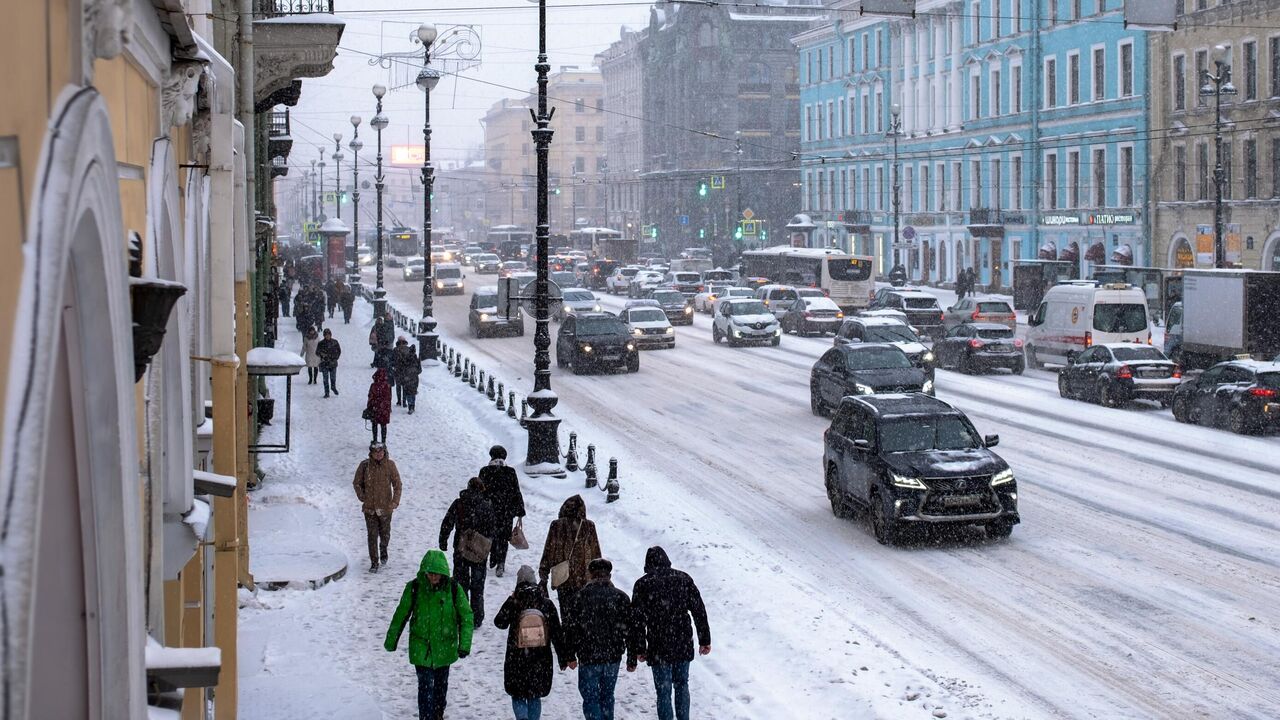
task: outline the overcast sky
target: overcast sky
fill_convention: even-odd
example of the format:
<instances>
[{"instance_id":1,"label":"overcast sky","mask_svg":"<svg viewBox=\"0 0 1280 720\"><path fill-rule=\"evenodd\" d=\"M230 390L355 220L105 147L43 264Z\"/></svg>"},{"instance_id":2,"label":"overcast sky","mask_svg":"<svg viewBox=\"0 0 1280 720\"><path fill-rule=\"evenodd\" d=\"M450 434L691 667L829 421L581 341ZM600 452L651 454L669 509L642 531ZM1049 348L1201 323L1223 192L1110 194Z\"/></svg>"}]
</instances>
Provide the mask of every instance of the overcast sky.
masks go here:
<instances>
[{"instance_id":1,"label":"overcast sky","mask_svg":"<svg viewBox=\"0 0 1280 720\"><path fill-rule=\"evenodd\" d=\"M374 137L367 120L374 114L374 98L369 90L375 82L391 85L390 71L369 64L371 54L422 50L408 39L421 22L432 22L443 32L449 24L475 25L482 38L481 64L457 77L444 77L432 94L432 147L435 164L461 158L466 150L483 144L481 118L492 103L504 97L518 97L534 87L537 44L537 5L524 0L366 0L338 0L338 9L353 8L337 15L347 22L333 72L324 78L304 80L300 103L292 109L294 146L289 163L302 168L319 156L314 147L324 139L327 154L332 153L332 133L342 131L344 152L351 137L350 114L361 115L362 160L373 161ZM592 67L594 55L618 39L621 26L642 27L648 20L648 4L611 0L588 7L556 8L556 4L588 5L581 0L553 0L548 7L548 54L553 72L563 66ZM384 133L384 149L391 144L422 143L423 94L414 86L388 93L383 108L391 123Z\"/></svg>"}]
</instances>

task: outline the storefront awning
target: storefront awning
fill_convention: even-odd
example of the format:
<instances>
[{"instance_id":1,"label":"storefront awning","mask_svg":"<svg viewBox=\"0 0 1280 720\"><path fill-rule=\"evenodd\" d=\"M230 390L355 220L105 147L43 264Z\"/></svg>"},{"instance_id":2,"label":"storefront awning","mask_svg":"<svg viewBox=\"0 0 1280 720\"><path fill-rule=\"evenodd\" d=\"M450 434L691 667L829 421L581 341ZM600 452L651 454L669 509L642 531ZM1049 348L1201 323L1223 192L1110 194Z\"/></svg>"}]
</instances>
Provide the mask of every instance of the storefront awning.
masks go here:
<instances>
[{"instance_id":1,"label":"storefront awning","mask_svg":"<svg viewBox=\"0 0 1280 720\"><path fill-rule=\"evenodd\" d=\"M1058 254L1056 244L1052 241L1048 241L1041 245L1038 251L1038 259L1045 260L1054 260L1058 259Z\"/></svg>"},{"instance_id":2,"label":"storefront awning","mask_svg":"<svg viewBox=\"0 0 1280 720\"><path fill-rule=\"evenodd\" d=\"M1133 252L1131 247L1128 243L1119 245L1112 253L1110 262L1125 265L1132 265L1133 261Z\"/></svg>"},{"instance_id":3,"label":"storefront awning","mask_svg":"<svg viewBox=\"0 0 1280 720\"><path fill-rule=\"evenodd\" d=\"M1096 263L1102 263L1106 261L1106 253L1105 248L1102 242L1096 242L1089 246L1085 256L1086 260Z\"/></svg>"},{"instance_id":4,"label":"storefront awning","mask_svg":"<svg viewBox=\"0 0 1280 720\"><path fill-rule=\"evenodd\" d=\"M1078 242L1073 241L1063 248L1058 259L1072 262L1078 261L1080 252Z\"/></svg>"}]
</instances>

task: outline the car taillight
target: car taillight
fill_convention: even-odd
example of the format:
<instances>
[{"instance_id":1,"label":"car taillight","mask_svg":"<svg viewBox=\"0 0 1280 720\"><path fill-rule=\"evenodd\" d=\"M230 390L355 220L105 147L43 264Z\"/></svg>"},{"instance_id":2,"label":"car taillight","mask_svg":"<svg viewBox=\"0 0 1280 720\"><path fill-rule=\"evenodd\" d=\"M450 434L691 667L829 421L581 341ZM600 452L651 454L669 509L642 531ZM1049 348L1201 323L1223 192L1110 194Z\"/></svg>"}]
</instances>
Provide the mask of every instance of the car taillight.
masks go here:
<instances>
[{"instance_id":1,"label":"car taillight","mask_svg":"<svg viewBox=\"0 0 1280 720\"><path fill-rule=\"evenodd\" d=\"M1275 397L1279 394L1276 389L1264 387L1254 387L1249 390L1250 395L1257 397Z\"/></svg>"},{"instance_id":2,"label":"car taillight","mask_svg":"<svg viewBox=\"0 0 1280 720\"><path fill-rule=\"evenodd\" d=\"M938 318L940 323L945 321L945 316L941 311Z\"/></svg>"},{"instance_id":3,"label":"car taillight","mask_svg":"<svg viewBox=\"0 0 1280 720\"><path fill-rule=\"evenodd\" d=\"M971 320L977 321L980 315L978 311L974 311L971 315Z\"/></svg>"},{"instance_id":4,"label":"car taillight","mask_svg":"<svg viewBox=\"0 0 1280 720\"><path fill-rule=\"evenodd\" d=\"M1121 365L1116 373L1116 377L1122 379L1132 379L1133 375L1132 370L1129 366L1125 365Z\"/></svg>"},{"instance_id":5,"label":"car taillight","mask_svg":"<svg viewBox=\"0 0 1280 720\"><path fill-rule=\"evenodd\" d=\"M841 310L836 313L836 318L840 319L844 318L844 314Z\"/></svg>"},{"instance_id":6,"label":"car taillight","mask_svg":"<svg viewBox=\"0 0 1280 720\"><path fill-rule=\"evenodd\" d=\"M1172 371L1171 377L1175 379L1180 379L1182 376L1182 368L1179 366L1175 366Z\"/></svg>"},{"instance_id":7,"label":"car taillight","mask_svg":"<svg viewBox=\"0 0 1280 720\"><path fill-rule=\"evenodd\" d=\"M1152 345L1152 334L1149 330L1147 338L1147 341L1146 341L1148 345Z\"/></svg>"},{"instance_id":8,"label":"car taillight","mask_svg":"<svg viewBox=\"0 0 1280 720\"><path fill-rule=\"evenodd\" d=\"M813 316L812 312L808 311L804 311L804 317L808 318L812 318Z\"/></svg>"},{"instance_id":9,"label":"car taillight","mask_svg":"<svg viewBox=\"0 0 1280 720\"><path fill-rule=\"evenodd\" d=\"M1023 347L1024 342L1020 339L1014 339L1013 342L1014 346L1019 348Z\"/></svg>"},{"instance_id":10,"label":"car taillight","mask_svg":"<svg viewBox=\"0 0 1280 720\"><path fill-rule=\"evenodd\" d=\"M1092 335L1091 331L1086 331L1084 337L1084 343L1086 347L1091 347L1093 342Z\"/></svg>"},{"instance_id":11,"label":"car taillight","mask_svg":"<svg viewBox=\"0 0 1280 720\"><path fill-rule=\"evenodd\" d=\"M969 346L972 348L980 348L985 344L981 340L975 339L971 339L969 342Z\"/></svg>"}]
</instances>

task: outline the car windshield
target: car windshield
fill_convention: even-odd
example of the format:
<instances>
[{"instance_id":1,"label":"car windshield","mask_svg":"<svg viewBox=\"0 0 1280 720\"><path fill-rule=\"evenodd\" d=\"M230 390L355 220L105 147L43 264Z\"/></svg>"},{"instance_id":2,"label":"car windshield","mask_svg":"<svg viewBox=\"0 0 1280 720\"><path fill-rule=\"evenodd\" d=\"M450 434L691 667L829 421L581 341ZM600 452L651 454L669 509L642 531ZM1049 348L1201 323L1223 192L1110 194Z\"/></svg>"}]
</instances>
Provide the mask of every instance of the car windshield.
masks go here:
<instances>
[{"instance_id":1,"label":"car windshield","mask_svg":"<svg viewBox=\"0 0 1280 720\"><path fill-rule=\"evenodd\" d=\"M510 261L503 263L503 268L510 270L525 270L527 267L525 263L520 261Z\"/></svg>"},{"instance_id":2,"label":"car windshield","mask_svg":"<svg viewBox=\"0 0 1280 720\"><path fill-rule=\"evenodd\" d=\"M828 272L832 279L838 281L864 281L870 278L873 270L872 260L852 258L846 260L827 260Z\"/></svg>"},{"instance_id":3,"label":"car windshield","mask_svg":"<svg viewBox=\"0 0 1280 720\"><path fill-rule=\"evenodd\" d=\"M654 308L647 308L645 309L638 309L630 311L629 318L631 322L651 322L664 321L666 318L665 314L660 309Z\"/></svg>"},{"instance_id":4,"label":"car windshield","mask_svg":"<svg viewBox=\"0 0 1280 720\"><path fill-rule=\"evenodd\" d=\"M474 304L476 308L496 307L498 299L496 293L491 294L485 293L487 294L475 294Z\"/></svg>"},{"instance_id":5,"label":"car windshield","mask_svg":"<svg viewBox=\"0 0 1280 720\"><path fill-rule=\"evenodd\" d=\"M628 331L621 321L615 318L598 317L580 320L577 324L577 336L600 336L626 334Z\"/></svg>"},{"instance_id":6,"label":"car windshield","mask_svg":"<svg viewBox=\"0 0 1280 720\"><path fill-rule=\"evenodd\" d=\"M1007 328L980 328L975 332L979 338L991 340L1014 338L1014 330Z\"/></svg>"},{"instance_id":7,"label":"car windshield","mask_svg":"<svg viewBox=\"0 0 1280 720\"><path fill-rule=\"evenodd\" d=\"M1144 304L1132 303L1116 303L1114 304L1096 304L1094 310L1094 330L1113 333L1135 333L1147 328L1147 309Z\"/></svg>"},{"instance_id":8,"label":"car windshield","mask_svg":"<svg viewBox=\"0 0 1280 720\"><path fill-rule=\"evenodd\" d=\"M749 297L754 294L750 289L744 288L733 288L725 292L726 297Z\"/></svg>"},{"instance_id":9,"label":"car windshield","mask_svg":"<svg viewBox=\"0 0 1280 720\"><path fill-rule=\"evenodd\" d=\"M660 291L652 293L651 298L663 304L680 303L684 303L685 299L684 295L675 291Z\"/></svg>"},{"instance_id":10,"label":"car windshield","mask_svg":"<svg viewBox=\"0 0 1280 720\"><path fill-rule=\"evenodd\" d=\"M695 283L700 281L700 276L695 272L677 272L673 276L677 282L693 282Z\"/></svg>"},{"instance_id":11,"label":"car windshield","mask_svg":"<svg viewBox=\"0 0 1280 720\"><path fill-rule=\"evenodd\" d=\"M709 281L716 280L732 280L732 273L725 271L709 271L703 274L704 279Z\"/></svg>"},{"instance_id":12,"label":"car windshield","mask_svg":"<svg viewBox=\"0 0 1280 720\"><path fill-rule=\"evenodd\" d=\"M755 302L734 303L729 306L728 314L745 316L752 315L764 315L770 313L762 303L757 301Z\"/></svg>"},{"instance_id":13,"label":"car windshield","mask_svg":"<svg viewBox=\"0 0 1280 720\"><path fill-rule=\"evenodd\" d=\"M707 294L717 295L722 293L726 291L729 286L723 285L713 285L706 289Z\"/></svg>"},{"instance_id":14,"label":"car windshield","mask_svg":"<svg viewBox=\"0 0 1280 720\"><path fill-rule=\"evenodd\" d=\"M1155 348L1146 346L1136 345L1131 347L1112 348L1111 351L1117 361L1163 361L1168 359L1160 350Z\"/></svg>"},{"instance_id":15,"label":"car windshield","mask_svg":"<svg viewBox=\"0 0 1280 720\"><path fill-rule=\"evenodd\" d=\"M461 270L458 268L438 268L435 272L436 279L458 279L462 277Z\"/></svg>"},{"instance_id":16,"label":"car windshield","mask_svg":"<svg viewBox=\"0 0 1280 720\"><path fill-rule=\"evenodd\" d=\"M888 347L873 347L871 348L857 348L845 354L846 367L851 370L861 370L906 368L913 367L910 360L900 349Z\"/></svg>"},{"instance_id":17,"label":"car windshield","mask_svg":"<svg viewBox=\"0 0 1280 720\"><path fill-rule=\"evenodd\" d=\"M640 270L636 268L624 268L620 270L620 274L624 277L634 277Z\"/></svg>"},{"instance_id":18,"label":"car windshield","mask_svg":"<svg viewBox=\"0 0 1280 720\"><path fill-rule=\"evenodd\" d=\"M798 297L826 297L825 293L821 290L816 288L805 288L796 290Z\"/></svg>"},{"instance_id":19,"label":"car windshield","mask_svg":"<svg viewBox=\"0 0 1280 720\"><path fill-rule=\"evenodd\" d=\"M982 447L981 441L971 426L960 417L951 415L944 416L899 418L886 420L880 427L879 436L881 450L886 453L919 452L937 450L959 450Z\"/></svg>"},{"instance_id":20,"label":"car windshield","mask_svg":"<svg viewBox=\"0 0 1280 720\"><path fill-rule=\"evenodd\" d=\"M422 268L425 264L424 260L417 259L413 260L409 260L407 263L407 267L414 268Z\"/></svg>"},{"instance_id":21,"label":"car windshield","mask_svg":"<svg viewBox=\"0 0 1280 720\"><path fill-rule=\"evenodd\" d=\"M933 309L938 307L936 299L932 298L926 298L908 297L904 299L904 304L906 308L915 309Z\"/></svg>"},{"instance_id":22,"label":"car windshield","mask_svg":"<svg viewBox=\"0 0 1280 720\"><path fill-rule=\"evenodd\" d=\"M1267 372L1256 375L1257 381L1257 385L1275 389L1280 389L1280 372Z\"/></svg>"},{"instance_id":23,"label":"car windshield","mask_svg":"<svg viewBox=\"0 0 1280 720\"><path fill-rule=\"evenodd\" d=\"M977 312L985 314L1012 314L1012 311L1008 304L1003 302L979 302L977 305Z\"/></svg>"},{"instance_id":24,"label":"car windshield","mask_svg":"<svg viewBox=\"0 0 1280 720\"><path fill-rule=\"evenodd\" d=\"M899 324L892 325L881 325L865 327L864 338L866 342L909 343L919 343L919 338L909 327Z\"/></svg>"},{"instance_id":25,"label":"car windshield","mask_svg":"<svg viewBox=\"0 0 1280 720\"><path fill-rule=\"evenodd\" d=\"M480 254L474 257L477 262L488 263L497 262L500 260L496 254Z\"/></svg>"},{"instance_id":26,"label":"car windshield","mask_svg":"<svg viewBox=\"0 0 1280 720\"><path fill-rule=\"evenodd\" d=\"M563 292L563 300L573 302L582 301L586 302L593 301L595 298L591 292L583 290L571 290Z\"/></svg>"}]
</instances>

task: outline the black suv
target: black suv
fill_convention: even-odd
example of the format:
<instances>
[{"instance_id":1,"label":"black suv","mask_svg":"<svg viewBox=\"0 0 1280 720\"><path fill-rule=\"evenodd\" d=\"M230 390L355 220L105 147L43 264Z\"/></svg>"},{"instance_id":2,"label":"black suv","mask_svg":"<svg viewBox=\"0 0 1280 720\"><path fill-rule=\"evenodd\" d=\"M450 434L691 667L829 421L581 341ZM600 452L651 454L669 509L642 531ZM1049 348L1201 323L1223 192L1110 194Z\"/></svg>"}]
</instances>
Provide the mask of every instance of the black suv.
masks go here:
<instances>
[{"instance_id":1,"label":"black suv","mask_svg":"<svg viewBox=\"0 0 1280 720\"><path fill-rule=\"evenodd\" d=\"M876 539L883 544L894 544L909 526L982 524L991 538L1008 537L1019 520L1016 481L1009 465L989 449L999 443L998 435L982 437L963 413L943 401L920 394L893 394L843 398L824 437L824 482L834 515L841 518L852 517L858 507L869 510Z\"/></svg>"},{"instance_id":2,"label":"black suv","mask_svg":"<svg viewBox=\"0 0 1280 720\"><path fill-rule=\"evenodd\" d=\"M669 322L674 325L693 325L693 304L692 299L676 289L665 287L654 288L646 297L656 301L666 315Z\"/></svg>"},{"instance_id":3,"label":"black suv","mask_svg":"<svg viewBox=\"0 0 1280 720\"><path fill-rule=\"evenodd\" d=\"M812 368L810 381L811 409L815 415L824 416L830 408L838 407L845 396L885 393L922 392L933 395L933 381L928 378L924 370L914 365L910 358L897 346L881 343L856 343L834 347L822 355Z\"/></svg>"},{"instance_id":4,"label":"black suv","mask_svg":"<svg viewBox=\"0 0 1280 720\"><path fill-rule=\"evenodd\" d=\"M581 374L592 368L613 367L636 373L639 369L639 353L626 325L612 313L594 312L567 316L561 325L556 339L556 361L559 368L571 367L575 374Z\"/></svg>"},{"instance_id":5,"label":"black suv","mask_svg":"<svg viewBox=\"0 0 1280 720\"><path fill-rule=\"evenodd\" d=\"M1172 415L1180 422L1201 423L1215 425L1226 423L1233 432L1246 434L1280 426L1280 362L1262 362L1247 360L1235 360L1217 364L1178 386L1172 397Z\"/></svg>"}]
</instances>

